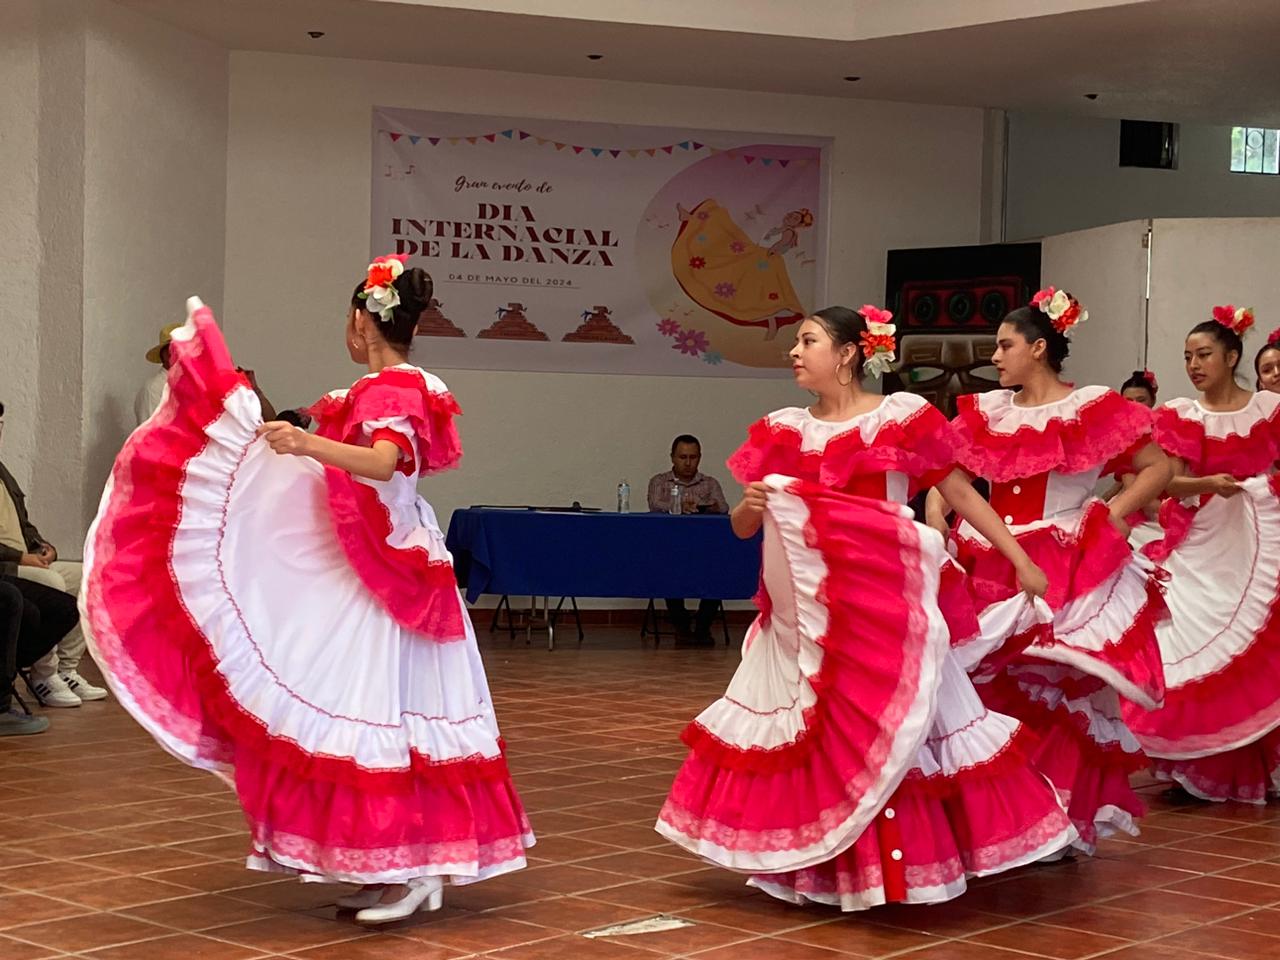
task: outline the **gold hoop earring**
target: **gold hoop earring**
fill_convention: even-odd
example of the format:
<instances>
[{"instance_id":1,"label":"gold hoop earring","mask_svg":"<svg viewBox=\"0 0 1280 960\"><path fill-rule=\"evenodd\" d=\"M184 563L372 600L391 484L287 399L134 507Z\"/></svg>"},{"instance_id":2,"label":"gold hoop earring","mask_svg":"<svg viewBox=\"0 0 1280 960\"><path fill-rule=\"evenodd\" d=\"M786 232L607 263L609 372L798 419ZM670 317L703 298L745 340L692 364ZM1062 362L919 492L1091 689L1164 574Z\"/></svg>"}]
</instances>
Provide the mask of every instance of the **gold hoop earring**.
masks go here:
<instances>
[{"instance_id":1,"label":"gold hoop earring","mask_svg":"<svg viewBox=\"0 0 1280 960\"><path fill-rule=\"evenodd\" d=\"M850 386L854 379L853 374L851 369L850 373L850 377L848 381L841 381L839 378L839 371L843 365L837 365L836 370L836 379L838 384L842 386Z\"/></svg>"}]
</instances>

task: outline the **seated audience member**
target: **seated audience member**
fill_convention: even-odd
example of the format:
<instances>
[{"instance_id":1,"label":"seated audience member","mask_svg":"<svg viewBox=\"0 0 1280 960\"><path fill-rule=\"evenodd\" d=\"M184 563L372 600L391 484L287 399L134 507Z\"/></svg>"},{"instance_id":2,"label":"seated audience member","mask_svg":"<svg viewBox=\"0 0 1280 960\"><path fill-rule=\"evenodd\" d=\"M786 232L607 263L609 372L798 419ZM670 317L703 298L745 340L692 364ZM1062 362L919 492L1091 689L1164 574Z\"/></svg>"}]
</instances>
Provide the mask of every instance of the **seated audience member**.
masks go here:
<instances>
[{"instance_id":1,"label":"seated audience member","mask_svg":"<svg viewBox=\"0 0 1280 960\"><path fill-rule=\"evenodd\" d=\"M182 324L170 324L161 329L157 343L145 355L148 362L160 365L160 369L140 388L135 399L135 426L141 426L159 407L167 380L167 372L171 365L170 353L173 333L181 328ZM264 421L277 420L275 409L260 388L253 370L238 368L246 377L260 401Z\"/></svg>"},{"instance_id":2,"label":"seated audience member","mask_svg":"<svg viewBox=\"0 0 1280 960\"><path fill-rule=\"evenodd\" d=\"M45 585L76 598L81 587L82 563L60 559L57 549L46 541L28 515L25 495L10 472L0 463L0 574ZM73 622L71 630L61 637L57 647L32 667L32 680L35 693L45 706L78 707L85 700L101 700L107 698L107 690L90 683L80 675L78 668L85 651L85 640L77 622ZM4 405L0 402L0 432L3 428ZM76 606L72 598L71 610Z\"/></svg>"},{"instance_id":3,"label":"seated audience member","mask_svg":"<svg viewBox=\"0 0 1280 960\"><path fill-rule=\"evenodd\" d=\"M51 651L64 636L76 627L78 616L75 599L66 593L44 585L0 574L0 736L16 736L40 733L48 728L49 722L46 717L31 716L13 707L14 687L18 670L28 668Z\"/></svg>"},{"instance_id":4,"label":"seated audience member","mask_svg":"<svg viewBox=\"0 0 1280 960\"><path fill-rule=\"evenodd\" d=\"M183 324L170 324L161 329L157 343L145 355L149 363L160 365L161 369L154 373L140 388L135 399L134 411L135 417L135 426L139 426L151 417L160 404L166 384L167 372L171 364L170 355L170 346L173 332L180 328Z\"/></svg>"},{"instance_id":5,"label":"seated audience member","mask_svg":"<svg viewBox=\"0 0 1280 960\"><path fill-rule=\"evenodd\" d=\"M696 437L682 434L672 443L671 454L672 469L651 478L648 488L649 511L670 513L674 488L679 490L680 514L709 513L728 514L729 507L718 481L699 472L701 449ZM695 623L691 630L689 613L682 598L669 598L665 601L677 635L677 642L682 645L712 646L711 629L720 604L717 599L701 599Z\"/></svg>"}]
</instances>

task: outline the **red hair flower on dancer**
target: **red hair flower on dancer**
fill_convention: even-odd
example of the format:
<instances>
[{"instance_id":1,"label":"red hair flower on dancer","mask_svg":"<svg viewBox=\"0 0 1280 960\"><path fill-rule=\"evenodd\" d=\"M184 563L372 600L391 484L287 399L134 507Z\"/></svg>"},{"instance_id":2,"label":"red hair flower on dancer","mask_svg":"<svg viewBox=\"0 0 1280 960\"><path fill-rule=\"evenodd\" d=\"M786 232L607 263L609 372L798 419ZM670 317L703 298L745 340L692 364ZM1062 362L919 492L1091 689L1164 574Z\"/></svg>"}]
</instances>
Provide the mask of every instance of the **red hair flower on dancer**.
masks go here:
<instances>
[{"instance_id":1,"label":"red hair flower on dancer","mask_svg":"<svg viewBox=\"0 0 1280 960\"><path fill-rule=\"evenodd\" d=\"M400 297L393 283L404 271L404 265L408 258L408 254L391 254L378 257L369 265L364 289L359 296L375 307L369 312L376 313L385 321L392 320L394 308L400 304Z\"/></svg>"},{"instance_id":2,"label":"red hair flower on dancer","mask_svg":"<svg viewBox=\"0 0 1280 960\"><path fill-rule=\"evenodd\" d=\"M1088 320L1088 311L1082 307L1079 301L1064 291L1050 286L1037 292L1030 301L1031 305L1046 315L1057 332L1065 336L1069 336L1068 331L1078 324Z\"/></svg>"},{"instance_id":3,"label":"red hair flower on dancer","mask_svg":"<svg viewBox=\"0 0 1280 960\"><path fill-rule=\"evenodd\" d=\"M892 322L893 316L892 312L867 304L857 311L866 321L867 330L861 333L861 342L865 360L863 369L867 375L878 377L891 370L896 359L896 327Z\"/></svg>"},{"instance_id":4,"label":"red hair flower on dancer","mask_svg":"<svg viewBox=\"0 0 1280 960\"><path fill-rule=\"evenodd\" d=\"M1233 305L1228 304L1213 307L1212 317L1215 321L1233 331L1239 336L1243 336L1254 324L1255 320L1253 308L1237 308Z\"/></svg>"}]
</instances>

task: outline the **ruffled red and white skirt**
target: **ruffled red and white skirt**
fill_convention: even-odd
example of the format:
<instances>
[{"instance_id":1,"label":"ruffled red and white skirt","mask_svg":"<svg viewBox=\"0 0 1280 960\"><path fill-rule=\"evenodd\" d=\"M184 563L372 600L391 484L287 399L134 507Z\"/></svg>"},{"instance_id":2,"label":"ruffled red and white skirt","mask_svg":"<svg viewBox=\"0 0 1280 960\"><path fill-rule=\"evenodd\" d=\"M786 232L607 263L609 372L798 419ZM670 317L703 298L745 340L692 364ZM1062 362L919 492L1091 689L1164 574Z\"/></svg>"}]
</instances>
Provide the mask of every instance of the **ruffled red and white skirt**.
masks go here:
<instances>
[{"instance_id":1,"label":"ruffled red and white skirt","mask_svg":"<svg viewBox=\"0 0 1280 960\"><path fill-rule=\"evenodd\" d=\"M1269 795L1280 795L1280 476L1257 476L1243 481L1241 493L1229 499L1214 495L1195 508L1170 499L1160 513L1166 536L1146 549L1168 571L1167 600L1172 619L1157 629L1167 687L1164 708L1150 713L1126 704L1125 717L1162 779L1177 782L1194 795L1207 800L1264 803Z\"/></svg>"},{"instance_id":2,"label":"ruffled red and white skirt","mask_svg":"<svg viewBox=\"0 0 1280 960\"><path fill-rule=\"evenodd\" d=\"M762 613L748 633L742 661L724 697L703 712L684 734L691 751L661 812L656 829L672 841L720 866L751 875L750 882L782 900L822 902L853 911L889 902L932 903L963 893L967 877L995 873L1034 861L1068 845L1075 834L1049 783L1029 766L1021 725L986 709L949 651L950 629L937 604L943 553L942 540L896 505L844 496L808 483L771 476L764 537Z\"/></svg>"},{"instance_id":3,"label":"ruffled red and white skirt","mask_svg":"<svg viewBox=\"0 0 1280 960\"><path fill-rule=\"evenodd\" d=\"M464 637L446 642L403 628L356 576L334 533L323 468L311 459L275 455L254 433L262 418L257 398L234 366L208 309L200 307L174 339L168 390L159 411L130 438L115 464L86 545L82 615L93 654L122 704L165 748L190 765L216 773L234 786L251 829L250 868L358 883L405 882L430 875L468 883L520 868L533 835L510 778L481 660L467 616Z\"/></svg>"},{"instance_id":4,"label":"ruffled red and white skirt","mask_svg":"<svg viewBox=\"0 0 1280 960\"><path fill-rule=\"evenodd\" d=\"M1048 576L1050 587L1046 600L1053 615L1047 629L1008 617L1008 641L1002 646L986 637L991 654L979 663L969 663L984 701L995 710L1015 716L1031 727L1040 740L1034 755L1037 768L1052 780L1079 833L1077 847L1092 853L1098 838L1119 832L1136 834L1135 820L1146 808L1128 783L1129 773L1146 765L1140 746L1121 719L1120 695L1151 710L1164 698L1164 682L1155 627L1168 616L1154 563L1134 553L1124 537L1110 524L1106 505L1096 500L1074 515L1012 528L1017 540ZM970 527L962 524L957 536L959 557L970 577L975 594L988 604L982 613L990 614L1016 598L1017 584L1013 567Z\"/></svg>"}]
</instances>

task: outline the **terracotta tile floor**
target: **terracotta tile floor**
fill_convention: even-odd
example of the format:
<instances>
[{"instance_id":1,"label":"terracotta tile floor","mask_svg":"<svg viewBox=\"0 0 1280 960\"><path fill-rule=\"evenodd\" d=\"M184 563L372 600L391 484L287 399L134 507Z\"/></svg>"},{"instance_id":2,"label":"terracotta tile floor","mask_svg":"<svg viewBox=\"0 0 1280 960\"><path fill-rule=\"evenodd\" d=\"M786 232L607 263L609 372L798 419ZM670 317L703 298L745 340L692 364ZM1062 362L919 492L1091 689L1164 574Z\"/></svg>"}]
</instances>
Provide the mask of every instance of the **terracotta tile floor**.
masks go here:
<instances>
[{"instance_id":1,"label":"terracotta tile floor","mask_svg":"<svg viewBox=\"0 0 1280 960\"><path fill-rule=\"evenodd\" d=\"M1175 804L1152 782L1141 787L1153 808L1137 841L1107 841L1096 859L1033 868L978 883L959 901L936 907L889 907L844 917L831 909L788 907L742 885L741 879L685 856L652 832L652 822L683 754L677 735L688 719L722 691L737 654L724 648L685 651L641 646L634 632L595 629L581 649L484 640L484 652L516 779L540 838L527 871L469 887L446 889L446 908L377 932L363 930L334 912L335 888L276 879L242 869L244 833L235 799L214 779L172 761L113 701L52 713L54 726L45 736L0 740L0 959L15 960L73 956L113 960L252 960L263 957L327 960L448 960L459 958L629 960L695 956L701 960L832 960L894 956L925 960L1012 960L1017 957L1167 960L1280 958L1280 808ZM659 914L685 917L697 925L673 931L591 940L581 933Z\"/></svg>"}]
</instances>

